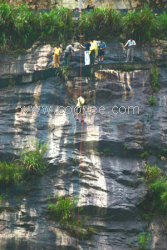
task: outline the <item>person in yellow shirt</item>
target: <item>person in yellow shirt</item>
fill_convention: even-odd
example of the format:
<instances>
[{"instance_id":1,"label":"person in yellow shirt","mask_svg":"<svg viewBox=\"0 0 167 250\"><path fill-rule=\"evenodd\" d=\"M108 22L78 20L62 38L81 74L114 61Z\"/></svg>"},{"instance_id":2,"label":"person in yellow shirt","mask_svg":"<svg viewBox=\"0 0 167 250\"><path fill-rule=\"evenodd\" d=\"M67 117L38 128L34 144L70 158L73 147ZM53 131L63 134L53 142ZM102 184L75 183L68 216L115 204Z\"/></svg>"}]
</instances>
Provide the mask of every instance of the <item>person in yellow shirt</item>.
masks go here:
<instances>
[{"instance_id":1,"label":"person in yellow shirt","mask_svg":"<svg viewBox=\"0 0 167 250\"><path fill-rule=\"evenodd\" d=\"M84 96L80 96L77 100L78 101L77 106L77 122L79 119L78 120L79 116L79 112L80 113L82 114L82 119L83 121L83 106L85 102L85 97Z\"/></svg>"},{"instance_id":2,"label":"person in yellow shirt","mask_svg":"<svg viewBox=\"0 0 167 250\"><path fill-rule=\"evenodd\" d=\"M60 46L61 45L57 45L54 49L54 68L59 68L60 60L60 53L62 53Z\"/></svg>"},{"instance_id":3,"label":"person in yellow shirt","mask_svg":"<svg viewBox=\"0 0 167 250\"><path fill-rule=\"evenodd\" d=\"M90 61L91 65L94 65L95 61L95 53L97 56L98 52L98 46L95 40L93 38L91 41L91 45L89 49Z\"/></svg>"}]
</instances>

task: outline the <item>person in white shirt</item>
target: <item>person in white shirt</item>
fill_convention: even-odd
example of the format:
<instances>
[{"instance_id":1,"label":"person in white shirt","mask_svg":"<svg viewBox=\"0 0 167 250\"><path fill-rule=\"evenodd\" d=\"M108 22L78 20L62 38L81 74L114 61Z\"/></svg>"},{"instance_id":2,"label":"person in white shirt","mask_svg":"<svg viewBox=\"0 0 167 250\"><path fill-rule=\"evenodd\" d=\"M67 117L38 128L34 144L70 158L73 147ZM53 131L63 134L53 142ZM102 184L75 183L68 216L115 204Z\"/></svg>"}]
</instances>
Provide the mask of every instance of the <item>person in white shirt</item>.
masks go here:
<instances>
[{"instance_id":1,"label":"person in white shirt","mask_svg":"<svg viewBox=\"0 0 167 250\"><path fill-rule=\"evenodd\" d=\"M134 52L134 48L136 45L136 43L131 37L130 40L128 40L124 47L124 49L127 45L128 46L127 55L126 63L127 62L130 60L130 56L131 58L131 62L133 62Z\"/></svg>"}]
</instances>

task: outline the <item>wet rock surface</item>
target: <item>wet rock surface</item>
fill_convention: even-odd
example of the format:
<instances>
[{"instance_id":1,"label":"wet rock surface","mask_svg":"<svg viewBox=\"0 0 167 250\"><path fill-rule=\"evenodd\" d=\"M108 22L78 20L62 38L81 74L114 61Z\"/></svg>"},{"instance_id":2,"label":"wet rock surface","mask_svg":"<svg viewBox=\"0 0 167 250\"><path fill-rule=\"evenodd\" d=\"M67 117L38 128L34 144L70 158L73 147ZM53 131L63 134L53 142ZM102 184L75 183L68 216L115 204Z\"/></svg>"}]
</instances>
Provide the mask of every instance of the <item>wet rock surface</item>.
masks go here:
<instances>
[{"instance_id":1,"label":"wet rock surface","mask_svg":"<svg viewBox=\"0 0 167 250\"><path fill-rule=\"evenodd\" d=\"M145 150L152 150L154 156L158 146L165 146L167 142L166 124L167 118L166 104L167 94L166 80L167 76L166 68L160 68L159 80L161 84L161 89L156 95L157 103L154 107L149 107L148 100L151 94L150 71L119 72L113 70L96 72L95 78L82 78L82 94L86 95L85 113L83 127L81 121L76 122L76 114L68 108L63 114L63 108L70 106L73 110L80 92L80 78L74 77L58 86L59 78L55 77L36 83L4 88L0 91L0 160L11 160L17 158L23 146L29 146L31 138L39 139L48 143L48 150L45 157L47 161L47 171L43 177L33 177L28 184L21 188L16 186L10 189L0 187L1 191L8 195L1 204L0 223L1 234L0 241L0 249L9 250L18 250L23 249L27 250L44 249L50 250L57 249L77 249L77 239L66 230L61 228L59 224L48 219L47 204L48 194L53 198L57 194L79 196L78 206L83 206L85 214L90 216L88 221L90 225L95 227L97 233L87 240L79 240L79 249L106 250L120 250L137 249L137 238L140 233L148 230L148 222L143 220L139 206L145 197L147 190L145 184L139 180L144 169L144 162L139 155ZM158 217L151 225L153 229L153 236L149 249L166 249L167 242L165 235L165 228L161 228L161 222ZM79 190L79 160L81 156L80 173L80 193ZM82 155L80 155L81 132L82 134ZM156 163L156 157L151 159L152 163ZM127 246L130 241L132 247ZM35 105L39 109L34 109Z\"/></svg>"}]
</instances>

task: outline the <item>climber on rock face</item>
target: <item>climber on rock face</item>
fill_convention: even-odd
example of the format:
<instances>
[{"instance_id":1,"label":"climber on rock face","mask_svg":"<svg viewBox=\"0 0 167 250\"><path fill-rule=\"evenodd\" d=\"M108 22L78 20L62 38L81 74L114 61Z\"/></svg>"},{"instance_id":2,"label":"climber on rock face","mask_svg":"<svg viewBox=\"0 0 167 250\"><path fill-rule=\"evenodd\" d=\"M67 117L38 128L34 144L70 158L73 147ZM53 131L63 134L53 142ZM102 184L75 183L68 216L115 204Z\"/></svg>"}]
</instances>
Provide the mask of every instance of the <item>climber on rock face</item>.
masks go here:
<instances>
[{"instance_id":1,"label":"climber on rock face","mask_svg":"<svg viewBox=\"0 0 167 250\"><path fill-rule=\"evenodd\" d=\"M85 102L85 96L81 96L76 100L78 101L77 106L77 122L79 119L78 120L79 116L79 112L80 113L82 114L82 119L83 121L83 106Z\"/></svg>"}]
</instances>

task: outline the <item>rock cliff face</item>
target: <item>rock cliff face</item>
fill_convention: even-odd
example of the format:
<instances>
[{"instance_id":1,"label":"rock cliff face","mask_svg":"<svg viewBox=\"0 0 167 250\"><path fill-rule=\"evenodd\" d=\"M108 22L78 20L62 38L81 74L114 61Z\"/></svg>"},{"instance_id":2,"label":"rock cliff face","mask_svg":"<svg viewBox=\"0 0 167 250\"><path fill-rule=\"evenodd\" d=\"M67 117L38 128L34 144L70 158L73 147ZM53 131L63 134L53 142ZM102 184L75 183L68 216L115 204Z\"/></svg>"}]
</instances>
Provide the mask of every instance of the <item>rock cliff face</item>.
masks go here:
<instances>
[{"instance_id":1,"label":"rock cliff face","mask_svg":"<svg viewBox=\"0 0 167 250\"><path fill-rule=\"evenodd\" d=\"M163 8L163 7L167 8L167 0L83 0L82 8L86 8L88 4L89 5L94 5L97 7L103 6L106 7L111 7L114 9L128 9L133 8L142 7L145 3L155 7L159 7ZM38 9L46 9L55 8L55 6L59 7L57 6L72 8L78 8L78 0L51 0L47 1L41 0L27 0L24 2L27 2L29 6L33 9L37 8ZM7 2L11 2L9 3L20 5L23 1L24 0L7 0Z\"/></svg>"},{"instance_id":2,"label":"rock cliff face","mask_svg":"<svg viewBox=\"0 0 167 250\"><path fill-rule=\"evenodd\" d=\"M151 94L150 75L150 70L143 70L124 72L112 70L108 71L101 70L91 77L82 77L82 94L86 95L87 106L97 108L96 113L86 111L82 128L81 120L76 123L76 114L68 109L63 114L63 109L70 105L73 109L80 92L80 78L76 76L71 77L60 84L60 78L56 76L26 85L4 87L0 92L0 160L11 160L18 155L23 146L29 146L31 138L43 140L48 143L48 150L45 157L47 161L47 171L43 177L34 178L22 188L16 187L7 189L1 187L1 192L8 195L1 204L0 217L0 249L7 250L30 250L77 249L77 243L76 238L54 221L48 220L47 205L47 196L55 197L56 194L65 195L80 196L78 206L84 206L84 211L89 217L89 224L95 227L97 232L88 240L79 240L79 249L88 250L124 250L137 249L137 237L142 231L152 230L152 238L149 246L149 250L166 250L167 243L165 227L161 220L157 218L148 222L143 220L139 205L143 200L147 191L144 183L139 180L144 168L144 163L139 155L145 150L153 152L148 161L153 164L157 163L156 150L158 146L166 147L167 141L167 131L166 127L167 115L166 107L167 91L167 75L166 67L159 68L160 75L158 80L161 84L161 88L157 95L157 105L149 107L148 100ZM163 168L167 168L167 162L159 161ZM80 170L80 192L79 189L79 159L81 159ZM82 133L82 153L80 156L81 135ZM39 107L38 113L32 108ZM21 106L22 110L17 108Z\"/></svg>"},{"instance_id":3,"label":"rock cliff face","mask_svg":"<svg viewBox=\"0 0 167 250\"><path fill-rule=\"evenodd\" d=\"M16 74L32 73L37 70L43 70L53 68L53 48L50 44L44 45L39 45L36 42L31 48L25 51L21 54L17 53L13 54L0 54L1 59L0 70L0 77L5 76L9 74ZM147 46L138 45L135 51L135 62L141 64L139 68L143 68L145 66L141 63L147 62L154 61L155 57L159 60L167 60L167 51L166 53L167 45L167 41L159 41L158 44L154 43L151 47ZM117 65L120 63L125 62L126 58L126 49L122 48L124 44L114 39L111 43L107 43L107 46L105 58L105 63L111 68L109 64ZM80 44L77 42L74 43L75 50L71 64L71 66L75 67L79 67L81 62L80 61ZM84 55L82 52L82 67L84 67ZM60 60L63 64L63 56L61 53ZM65 49L65 45L63 49L63 52ZM110 74L107 76L110 77Z\"/></svg>"}]
</instances>

